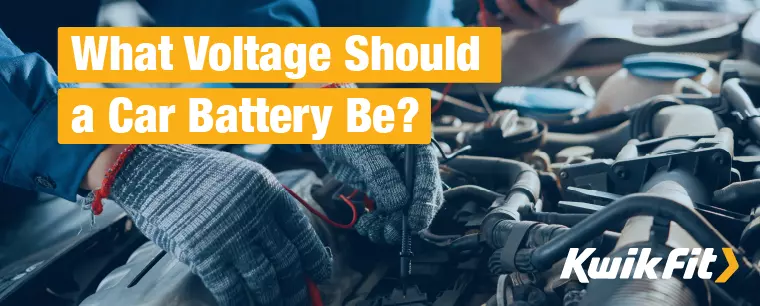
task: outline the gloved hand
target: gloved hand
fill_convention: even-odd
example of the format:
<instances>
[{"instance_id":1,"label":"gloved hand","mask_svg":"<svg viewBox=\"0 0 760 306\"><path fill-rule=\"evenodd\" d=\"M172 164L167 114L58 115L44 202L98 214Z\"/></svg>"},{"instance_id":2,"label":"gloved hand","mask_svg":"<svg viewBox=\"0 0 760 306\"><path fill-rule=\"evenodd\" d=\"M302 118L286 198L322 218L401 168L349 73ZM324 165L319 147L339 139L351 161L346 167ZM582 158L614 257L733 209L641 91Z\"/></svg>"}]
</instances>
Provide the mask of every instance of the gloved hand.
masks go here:
<instances>
[{"instance_id":1,"label":"gloved hand","mask_svg":"<svg viewBox=\"0 0 760 306\"><path fill-rule=\"evenodd\" d=\"M308 305L305 276L319 283L330 278L332 258L293 199L270 172L261 165L227 153L183 145L138 145L117 174L109 197L123 207L141 231L156 244L188 265L199 276L221 305Z\"/></svg>"},{"instance_id":2,"label":"gloved hand","mask_svg":"<svg viewBox=\"0 0 760 306\"><path fill-rule=\"evenodd\" d=\"M329 172L341 181L368 194L376 202L376 210L361 217L355 225L357 232L377 243L398 244L401 239L401 230L402 210L407 204L407 193L403 177L403 167L404 145L312 145L313 149L326 165ZM435 151L431 145L417 145L414 188L414 198L409 211L410 229L416 233L428 227L443 201L442 185Z\"/></svg>"}]
</instances>

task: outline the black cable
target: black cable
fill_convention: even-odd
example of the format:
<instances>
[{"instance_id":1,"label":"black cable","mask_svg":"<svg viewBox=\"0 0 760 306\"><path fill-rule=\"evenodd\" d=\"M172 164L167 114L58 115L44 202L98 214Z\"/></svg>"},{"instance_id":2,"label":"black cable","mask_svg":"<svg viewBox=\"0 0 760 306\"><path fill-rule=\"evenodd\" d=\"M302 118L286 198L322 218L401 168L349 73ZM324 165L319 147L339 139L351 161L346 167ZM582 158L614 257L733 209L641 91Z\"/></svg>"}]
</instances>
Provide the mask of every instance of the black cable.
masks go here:
<instances>
[{"instance_id":1,"label":"black cable","mask_svg":"<svg viewBox=\"0 0 760 306\"><path fill-rule=\"evenodd\" d=\"M464 153L471 150L473 148L469 145L468 145L459 149L455 151L450 154L446 154L439 142L435 139L431 137L431 141L433 144L441 154L443 159L440 163L441 164L445 164L451 160Z\"/></svg>"},{"instance_id":2,"label":"black cable","mask_svg":"<svg viewBox=\"0 0 760 306\"><path fill-rule=\"evenodd\" d=\"M441 155L445 160L445 158L447 154L443 149L439 142L434 138L431 138L431 141L441 154Z\"/></svg>"},{"instance_id":3,"label":"black cable","mask_svg":"<svg viewBox=\"0 0 760 306\"><path fill-rule=\"evenodd\" d=\"M411 235L409 227L409 209L413 201L414 195L415 168L416 162L416 146L412 145L405 145L405 180L407 191L407 204L405 208L402 212L402 236L400 258L400 277L403 293L406 295L407 284L406 284L408 277L411 273L411 258L413 255L411 248Z\"/></svg>"}]
</instances>

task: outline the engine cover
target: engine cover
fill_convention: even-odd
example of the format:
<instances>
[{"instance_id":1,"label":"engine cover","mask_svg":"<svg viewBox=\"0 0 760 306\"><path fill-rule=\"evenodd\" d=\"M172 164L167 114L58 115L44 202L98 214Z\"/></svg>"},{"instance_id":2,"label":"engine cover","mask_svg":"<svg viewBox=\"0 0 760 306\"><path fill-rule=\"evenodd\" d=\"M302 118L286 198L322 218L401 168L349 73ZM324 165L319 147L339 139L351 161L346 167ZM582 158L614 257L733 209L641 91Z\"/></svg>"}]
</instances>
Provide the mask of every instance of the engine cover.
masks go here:
<instances>
[{"instance_id":1,"label":"engine cover","mask_svg":"<svg viewBox=\"0 0 760 306\"><path fill-rule=\"evenodd\" d=\"M125 265L116 269L106 276L97 289L96 293L83 301L80 306L132 305L137 306L207 306L216 305L216 302L199 278L192 274L189 267L183 264L172 256L168 255L157 257L161 251L154 243L148 242L135 251L130 257Z\"/></svg>"},{"instance_id":2,"label":"engine cover","mask_svg":"<svg viewBox=\"0 0 760 306\"><path fill-rule=\"evenodd\" d=\"M191 272L190 268L169 254L162 255L161 249L152 242L148 242L139 248L131 255L126 264L109 273L98 286L95 293L83 301L79 306L106 306L119 305L142 306L216 306L216 302L201 280ZM344 236L301 206L303 212L307 214L313 227L324 244L330 247L333 257L333 276L328 283L318 286L323 296L323 301L326 306L341 306L346 298L362 278L361 274L347 265L350 247ZM278 180L296 193L316 209L322 210L310 194L312 187L321 185L322 181L311 170L291 170L275 174Z\"/></svg>"}]
</instances>

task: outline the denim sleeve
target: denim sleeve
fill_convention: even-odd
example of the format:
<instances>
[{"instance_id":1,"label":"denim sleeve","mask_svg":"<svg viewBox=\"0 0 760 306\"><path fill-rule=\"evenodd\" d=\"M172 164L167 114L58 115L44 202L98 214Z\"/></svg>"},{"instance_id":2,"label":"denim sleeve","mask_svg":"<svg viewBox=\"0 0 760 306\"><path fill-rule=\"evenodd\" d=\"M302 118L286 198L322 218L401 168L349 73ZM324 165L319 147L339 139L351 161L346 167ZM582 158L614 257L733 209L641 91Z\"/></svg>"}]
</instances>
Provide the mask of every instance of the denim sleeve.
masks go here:
<instances>
[{"instance_id":1,"label":"denim sleeve","mask_svg":"<svg viewBox=\"0 0 760 306\"><path fill-rule=\"evenodd\" d=\"M57 95L58 89L65 86L58 83L57 76L51 66L37 53L25 54L0 30L0 109L0 169L2 182L22 188L52 194L74 202L81 181L95 158L105 147L105 145L60 145L57 139L57 114L58 110Z\"/></svg>"}]
</instances>

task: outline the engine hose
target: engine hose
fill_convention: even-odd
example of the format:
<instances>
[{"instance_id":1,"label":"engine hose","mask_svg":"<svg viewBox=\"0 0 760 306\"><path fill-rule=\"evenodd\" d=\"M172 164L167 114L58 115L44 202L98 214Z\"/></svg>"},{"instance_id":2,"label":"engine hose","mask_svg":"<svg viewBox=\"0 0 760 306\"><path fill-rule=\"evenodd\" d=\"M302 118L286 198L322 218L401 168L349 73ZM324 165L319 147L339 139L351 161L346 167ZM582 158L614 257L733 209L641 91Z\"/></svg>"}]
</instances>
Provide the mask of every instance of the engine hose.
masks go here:
<instances>
[{"instance_id":1,"label":"engine hose","mask_svg":"<svg viewBox=\"0 0 760 306\"><path fill-rule=\"evenodd\" d=\"M553 156L565 148L576 146L585 146L593 148L595 153L600 156L614 156L619 152L621 148L625 146L630 139L631 130L630 123L626 121L619 125L610 129L588 134L580 134L558 133L551 132L547 133L545 144L542 148L543 151Z\"/></svg>"},{"instance_id":2,"label":"engine hose","mask_svg":"<svg viewBox=\"0 0 760 306\"><path fill-rule=\"evenodd\" d=\"M586 295L581 301L580 306L630 306L651 305L674 306L691 306L700 305L696 296L680 279L673 277L668 279L611 279L600 282L592 282L588 287Z\"/></svg>"},{"instance_id":3,"label":"engine hose","mask_svg":"<svg viewBox=\"0 0 760 306\"><path fill-rule=\"evenodd\" d=\"M521 190L529 197L534 200L538 198L540 194L540 183L536 170L529 165L525 163L513 160L493 157L467 156L460 156L448 162L447 166L466 173L479 179L496 182L498 186L490 188L498 191L506 189L508 186L510 192L516 190Z\"/></svg>"},{"instance_id":4,"label":"engine hose","mask_svg":"<svg viewBox=\"0 0 760 306\"><path fill-rule=\"evenodd\" d=\"M629 119L629 114L625 112L613 113L615 114L604 115L599 117L582 120L576 123L551 125L549 127L550 132L558 133L581 134L592 133L616 127Z\"/></svg>"},{"instance_id":5,"label":"engine hose","mask_svg":"<svg viewBox=\"0 0 760 306\"><path fill-rule=\"evenodd\" d=\"M492 203L497 199L504 196L504 195L487 189L479 186L473 185L463 185L444 191L443 195L446 202L454 202L458 201L463 198L467 198L470 199L474 197L487 203L490 205Z\"/></svg>"},{"instance_id":6,"label":"engine hose","mask_svg":"<svg viewBox=\"0 0 760 306\"><path fill-rule=\"evenodd\" d=\"M536 248L548 243L571 229L561 225L552 225L530 222L521 222L510 220L504 220L496 225L491 241L486 241L496 250L491 256L488 263L489 269L492 273L497 274L518 271L533 271L530 260L531 255ZM620 236L618 233L610 232L605 231L602 235L591 240L583 247L596 248L606 252L613 250ZM528 230L522 234L513 235L513 233L520 233L520 227L528 226ZM507 257L506 252L510 252Z\"/></svg>"},{"instance_id":7,"label":"engine hose","mask_svg":"<svg viewBox=\"0 0 760 306\"><path fill-rule=\"evenodd\" d=\"M582 214L584 213L571 214L551 212L529 212L527 213L522 213L521 218L525 220L534 221L549 224L554 224L572 227L592 214ZM622 220L619 225L611 227L607 230L614 232L620 232L626 223Z\"/></svg>"},{"instance_id":8,"label":"engine hose","mask_svg":"<svg viewBox=\"0 0 760 306\"><path fill-rule=\"evenodd\" d=\"M552 212L531 212L520 216L524 219L548 224L556 224L571 227L578 223L590 215L591 214L568 214Z\"/></svg>"},{"instance_id":9,"label":"engine hose","mask_svg":"<svg viewBox=\"0 0 760 306\"><path fill-rule=\"evenodd\" d=\"M760 178L746 181L733 183L722 189L713 192L712 205L720 208L742 213L746 213L760 203Z\"/></svg>"},{"instance_id":10,"label":"engine hose","mask_svg":"<svg viewBox=\"0 0 760 306\"><path fill-rule=\"evenodd\" d=\"M725 81L722 86L722 90L721 95L735 111L741 115L747 127L755 139L760 139L760 112L756 109L752 100L744 88L742 88L740 79L734 78Z\"/></svg>"},{"instance_id":11,"label":"engine hose","mask_svg":"<svg viewBox=\"0 0 760 306\"><path fill-rule=\"evenodd\" d=\"M667 107L684 104L682 101L671 95L659 95L661 96L656 96L647 101L642 103L638 108L633 111L630 121L631 123L631 139L646 140L655 136L652 126L654 116L661 110Z\"/></svg>"},{"instance_id":12,"label":"engine hose","mask_svg":"<svg viewBox=\"0 0 760 306\"><path fill-rule=\"evenodd\" d=\"M467 173L475 177L497 182L497 190L509 186L509 190L503 200L496 200L482 222L481 231L485 240L489 240L495 226L498 222L505 220L520 220L520 210L526 207L532 207L540 195L540 179L535 169L525 163L499 158L489 157L461 156L449 161L448 166Z\"/></svg>"},{"instance_id":13,"label":"engine hose","mask_svg":"<svg viewBox=\"0 0 760 306\"><path fill-rule=\"evenodd\" d=\"M708 288L712 301L712 305L730 306L735 306L748 305L743 303L736 300L724 290L717 285L716 283L712 282L707 282Z\"/></svg>"},{"instance_id":14,"label":"engine hose","mask_svg":"<svg viewBox=\"0 0 760 306\"><path fill-rule=\"evenodd\" d=\"M659 217L676 223L692 236L701 247L718 248L731 248L737 256L739 266L731 280L736 279L740 280L750 276L754 276L757 272L751 262L744 256L742 252L731 245L706 219L689 208L673 200L660 196L644 193L625 196L588 217L572 228L560 234L551 241L525 253L518 253L517 259L526 256L529 263L528 267L518 267L519 271L526 272L546 271L554 264L566 256L570 248L578 248L600 235L608 228L622 220L638 216L648 216Z\"/></svg>"}]
</instances>

